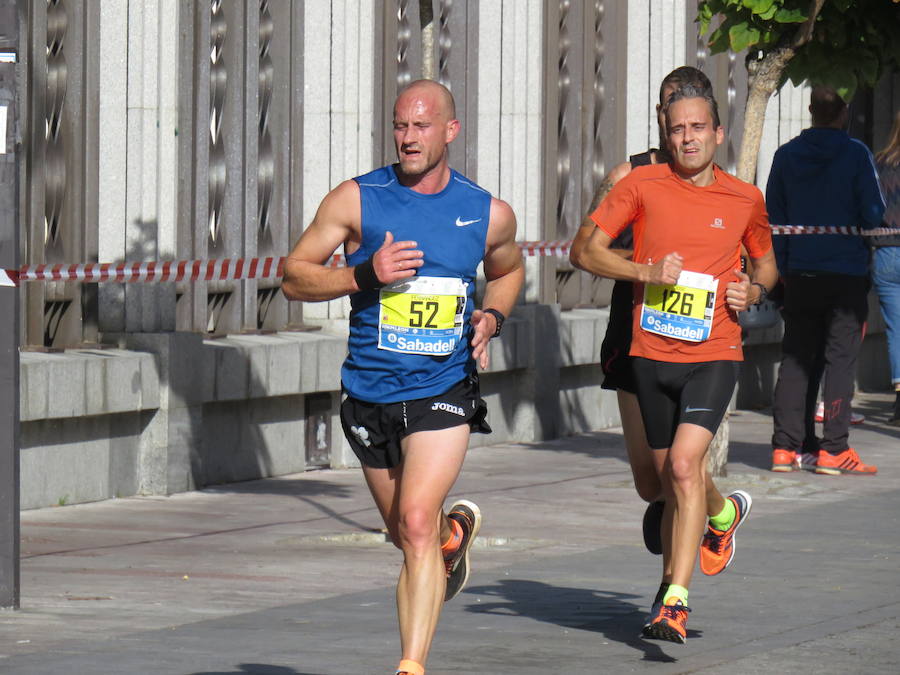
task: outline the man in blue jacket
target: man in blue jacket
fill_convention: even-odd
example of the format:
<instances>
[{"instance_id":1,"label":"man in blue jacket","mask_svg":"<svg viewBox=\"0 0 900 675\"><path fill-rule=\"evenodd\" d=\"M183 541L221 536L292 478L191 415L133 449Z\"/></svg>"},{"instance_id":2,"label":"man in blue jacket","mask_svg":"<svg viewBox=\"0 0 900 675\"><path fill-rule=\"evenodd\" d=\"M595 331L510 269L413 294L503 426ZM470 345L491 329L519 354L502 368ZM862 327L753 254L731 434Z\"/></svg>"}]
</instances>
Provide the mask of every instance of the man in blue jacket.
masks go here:
<instances>
[{"instance_id":1,"label":"man in blue jacket","mask_svg":"<svg viewBox=\"0 0 900 675\"><path fill-rule=\"evenodd\" d=\"M777 264L785 287L783 356L774 398L773 471L789 471L806 467L826 475L875 474L878 468L863 463L848 442L856 363L867 315L869 249L859 235L807 234L773 237ZM847 105L833 89L819 86L813 89L809 108L814 125L776 151L765 194L771 224L775 225L834 226L873 228L880 224L885 207L871 153L863 143L851 138L845 131L849 115ZM817 359L824 359L824 429L817 456L801 463L809 412L806 408L807 387L816 385L814 373Z\"/></svg>"}]
</instances>

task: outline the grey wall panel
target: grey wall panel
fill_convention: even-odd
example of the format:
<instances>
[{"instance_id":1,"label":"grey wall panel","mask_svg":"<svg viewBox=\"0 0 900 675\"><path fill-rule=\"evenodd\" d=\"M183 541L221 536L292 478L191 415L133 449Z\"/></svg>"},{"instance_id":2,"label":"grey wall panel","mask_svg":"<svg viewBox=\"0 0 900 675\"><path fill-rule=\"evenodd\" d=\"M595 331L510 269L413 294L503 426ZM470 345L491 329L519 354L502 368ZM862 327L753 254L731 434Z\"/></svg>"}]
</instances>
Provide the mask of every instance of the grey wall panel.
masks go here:
<instances>
[{"instance_id":1,"label":"grey wall panel","mask_svg":"<svg viewBox=\"0 0 900 675\"><path fill-rule=\"evenodd\" d=\"M51 0L47 3L30 3L28 17L27 70L28 74L26 131L30 149L26 161L25 263L55 262L70 263L95 261L97 244L96 222L97 208L96 194L97 98L96 83L99 13L96 5L79 0ZM96 287L85 288L70 281L29 285L26 297L25 345L54 348L97 340Z\"/></svg>"}]
</instances>

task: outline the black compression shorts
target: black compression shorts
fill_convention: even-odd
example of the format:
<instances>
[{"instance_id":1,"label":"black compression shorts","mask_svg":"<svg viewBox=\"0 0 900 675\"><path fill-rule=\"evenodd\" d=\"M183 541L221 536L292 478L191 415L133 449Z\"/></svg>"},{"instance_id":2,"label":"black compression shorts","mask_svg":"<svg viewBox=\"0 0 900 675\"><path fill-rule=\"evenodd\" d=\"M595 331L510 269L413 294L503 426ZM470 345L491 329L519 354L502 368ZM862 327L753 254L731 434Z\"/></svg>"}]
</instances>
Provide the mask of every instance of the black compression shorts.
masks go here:
<instances>
[{"instance_id":1,"label":"black compression shorts","mask_svg":"<svg viewBox=\"0 0 900 675\"><path fill-rule=\"evenodd\" d=\"M670 363L636 357L632 360L638 399L649 445L653 449L662 449L671 447L678 425L684 423L697 424L715 434L728 407L737 380L740 364L736 361L716 361L693 363Z\"/></svg>"},{"instance_id":2,"label":"black compression shorts","mask_svg":"<svg viewBox=\"0 0 900 675\"><path fill-rule=\"evenodd\" d=\"M402 462L401 440L414 432L446 429L467 424L474 433L492 433L486 421L487 405L481 398L477 372L465 378L443 394L428 398L384 404L366 402L348 396L341 405L340 415L344 433L354 452L362 464L375 468L392 468Z\"/></svg>"},{"instance_id":3,"label":"black compression shorts","mask_svg":"<svg viewBox=\"0 0 900 675\"><path fill-rule=\"evenodd\" d=\"M606 333L601 346L601 366L605 377L600 387L607 390L621 390L634 394L636 390L632 366L632 359L629 355L632 336L633 283L624 281L615 281L609 309L609 319Z\"/></svg>"}]
</instances>

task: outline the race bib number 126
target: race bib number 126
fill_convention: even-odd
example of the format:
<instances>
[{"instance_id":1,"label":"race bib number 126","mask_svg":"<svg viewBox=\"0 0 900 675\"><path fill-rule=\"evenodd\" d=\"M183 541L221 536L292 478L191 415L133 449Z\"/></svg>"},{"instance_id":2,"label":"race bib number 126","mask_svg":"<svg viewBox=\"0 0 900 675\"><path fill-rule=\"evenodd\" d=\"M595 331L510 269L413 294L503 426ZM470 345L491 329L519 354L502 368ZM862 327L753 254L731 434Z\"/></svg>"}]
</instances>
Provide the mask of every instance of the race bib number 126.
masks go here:
<instances>
[{"instance_id":1,"label":"race bib number 126","mask_svg":"<svg viewBox=\"0 0 900 675\"><path fill-rule=\"evenodd\" d=\"M380 309L378 343L379 349L403 353L442 356L453 353L461 337L467 297L467 285L459 278L416 276L383 288L380 292Z\"/></svg>"},{"instance_id":2,"label":"race bib number 126","mask_svg":"<svg viewBox=\"0 0 900 675\"><path fill-rule=\"evenodd\" d=\"M648 332L693 342L700 342L709 338L712 327L718 281L711 275L682 271L676 284L670 285L660 285L646 284L641 312L640 328Z\"/></svg>"}]
</instances>

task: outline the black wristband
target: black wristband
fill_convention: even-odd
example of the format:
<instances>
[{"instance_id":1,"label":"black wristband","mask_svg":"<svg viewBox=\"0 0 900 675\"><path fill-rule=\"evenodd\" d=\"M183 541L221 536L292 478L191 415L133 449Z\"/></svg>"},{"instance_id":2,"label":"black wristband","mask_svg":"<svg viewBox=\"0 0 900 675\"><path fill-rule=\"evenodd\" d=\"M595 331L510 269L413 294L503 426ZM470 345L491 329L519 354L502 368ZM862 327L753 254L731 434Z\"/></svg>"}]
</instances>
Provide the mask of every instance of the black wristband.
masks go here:
<instances>
[{"instance_id":1,"label":"black wristband","mask_svg":"<svg viewBox=\"0 0 900 675\"><path fill-rule=\"evenodd\" d=\"M759 287L760 293L758 300L754 304L758 305L763 303L767 299L768 295L768 291L762 283L758 282L751 282L751 285Z\"/></svg>"},{"instance_id":2,"label":"black wristband","mask_svg":"<svg viewBox=\"0 0 900 675\"><path fill-rule=\"evenodd\" d=\"M497 325L494 333L491 337L497 337L501 334L502 327L506 317L498 310L491 308L483 309L483 313L490 314L495 317Z\"/></svg>"},{"instance_id":3,"label":"black wristband","mask_svg":"<svg viewBox=\"0 0 900 675\"><path fill-rule=\"evenodd\" d=\"M372 256L370 258L354 267L354 278L358 287L361 291L372 290L376 290L381 288L385 285L378 278L374 270L374 266L372 260Z\"/></svg>"}]
</instances>

